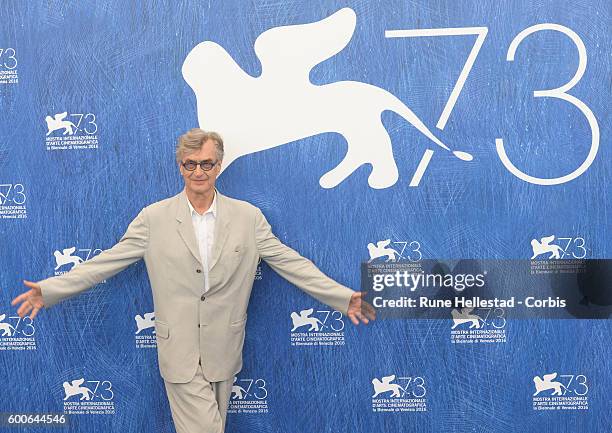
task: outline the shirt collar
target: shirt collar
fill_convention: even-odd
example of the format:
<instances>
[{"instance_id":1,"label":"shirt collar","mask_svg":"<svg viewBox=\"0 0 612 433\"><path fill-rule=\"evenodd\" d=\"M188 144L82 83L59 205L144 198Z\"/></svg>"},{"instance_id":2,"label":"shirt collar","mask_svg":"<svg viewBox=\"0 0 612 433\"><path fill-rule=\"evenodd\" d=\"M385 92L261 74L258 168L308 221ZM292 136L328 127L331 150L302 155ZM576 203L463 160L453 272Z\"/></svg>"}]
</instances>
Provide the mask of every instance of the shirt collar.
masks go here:
<instances>
[{"instance_id":1,"label":"shirt collar","mask_svg":"<svg viewBox=\"0 0 612 433\"><path fill-rule=\"evenodd\" d=\"M213 200L211 205L207 211L202 214L202 216L207 214L208 213L212 213L213 217L217 218L216 217L217 209L216 200L217 202L217 196L216 191L215 189ZM200 216L197 212L193 207L191 203L188 198L188 204L190 211L190 215L195 216Z\"/></svg>"}]
</instances>

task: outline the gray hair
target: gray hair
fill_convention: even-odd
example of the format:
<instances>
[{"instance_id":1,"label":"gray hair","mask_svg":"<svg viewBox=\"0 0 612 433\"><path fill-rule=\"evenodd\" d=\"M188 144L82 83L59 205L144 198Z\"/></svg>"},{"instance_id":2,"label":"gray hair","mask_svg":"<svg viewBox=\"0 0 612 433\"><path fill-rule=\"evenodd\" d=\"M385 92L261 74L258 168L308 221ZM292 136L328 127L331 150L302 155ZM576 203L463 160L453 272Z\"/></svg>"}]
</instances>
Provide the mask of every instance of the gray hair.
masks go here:
<instances>
[{"instance_id":1,"label":"gray hair","mask_svg":"<svg viewBox=\"0 0 612 433\"><path fill-rule=\"evenodd\" d=\"M222 137L218 133L211 131L205 131L199 128L193 128L179 137L176 149L176 160L179 165L183 157L187 154L199 151L208 140L214 141L216 148L216 155L218 160L222 161L224 153L224 146Z\"/></svg>"}]
</instances>

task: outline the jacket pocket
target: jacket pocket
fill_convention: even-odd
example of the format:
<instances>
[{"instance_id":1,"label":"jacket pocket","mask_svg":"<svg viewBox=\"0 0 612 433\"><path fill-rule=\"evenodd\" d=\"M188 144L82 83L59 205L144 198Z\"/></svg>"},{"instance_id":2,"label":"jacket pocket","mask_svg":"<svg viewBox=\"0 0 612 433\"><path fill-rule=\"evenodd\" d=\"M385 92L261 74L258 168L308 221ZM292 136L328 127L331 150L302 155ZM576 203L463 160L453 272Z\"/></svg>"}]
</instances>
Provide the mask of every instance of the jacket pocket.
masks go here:
<instances>
[{"instance_id":1,"label":"jacket pocket","mask_svg":"<svg viewBox=\"0 0 612 433\"><path fill-rule=\"evenodd\" d=\"M164 322L158 321L156 319L155 324L156 337L163 339L168 339L169 337L169 325Z\"/></svg>"},{"instance_id":2,"label":"jacket pocket","mask_svg":"<svg viewBox=\"0 0 612 433\"><path fill-rule=\"evenodd\" d=\"M231 322L230 327L233 332L239 332L243 330L245 326L247 319L246 317L237 321Z\"/></svg>"}]
</instances>

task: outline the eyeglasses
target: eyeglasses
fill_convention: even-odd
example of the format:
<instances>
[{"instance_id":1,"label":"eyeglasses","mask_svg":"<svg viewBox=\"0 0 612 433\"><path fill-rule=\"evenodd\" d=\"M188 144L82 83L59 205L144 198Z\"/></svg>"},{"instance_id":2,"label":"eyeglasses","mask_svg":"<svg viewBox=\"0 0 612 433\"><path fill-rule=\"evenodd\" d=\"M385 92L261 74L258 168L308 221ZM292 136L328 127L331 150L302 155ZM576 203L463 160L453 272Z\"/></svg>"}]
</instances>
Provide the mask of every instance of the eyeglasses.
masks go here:
<instances>
[{"instance_id":1,"label":"eyeglasses","mask_svg":"<svg viewBox=\"0 0 612 433\"><path fill-rule=\"evenodd\" d=\"M219 162L217 161L212 162L208 160L202 161L198 161L188 160L180 164L188 171L195 171L198 165L199 165L202 170L205 171L209 171Z\"/></svg>"}]
</instances>

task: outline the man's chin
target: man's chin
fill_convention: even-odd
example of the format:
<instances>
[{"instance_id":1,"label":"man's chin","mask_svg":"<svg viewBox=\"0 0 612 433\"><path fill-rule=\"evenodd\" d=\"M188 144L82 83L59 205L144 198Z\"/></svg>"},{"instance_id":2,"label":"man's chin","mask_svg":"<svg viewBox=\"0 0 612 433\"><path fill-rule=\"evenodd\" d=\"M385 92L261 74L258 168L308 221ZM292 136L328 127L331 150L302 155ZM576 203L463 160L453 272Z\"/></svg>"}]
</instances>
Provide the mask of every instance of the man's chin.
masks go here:
<instances>
[{"instance_id":1,"label":"man's chin","mask_svg":"<svg viewBox=\"0 0 612 433\"><path fill-rule=\"evenodd\" d=\"M212 191L213 188L209 185L205 183L192 183L187 189L194 193L199 194L204 194L210 191Z\"/></svg>"}]
</instances>

